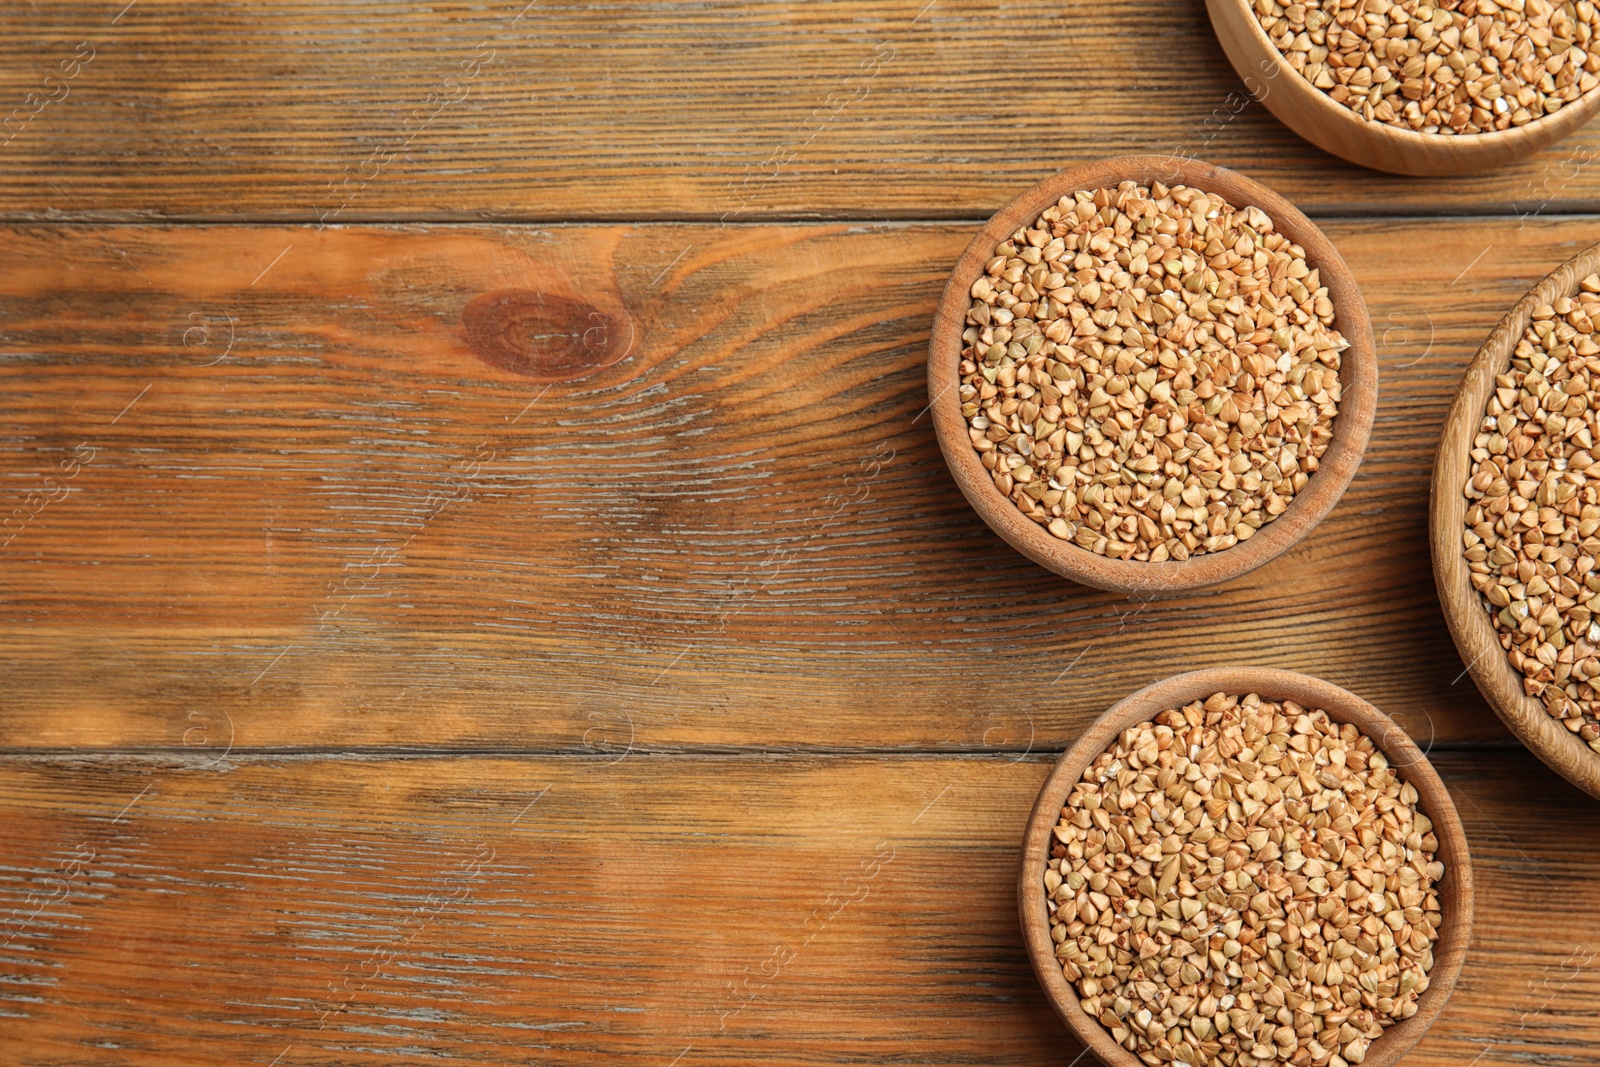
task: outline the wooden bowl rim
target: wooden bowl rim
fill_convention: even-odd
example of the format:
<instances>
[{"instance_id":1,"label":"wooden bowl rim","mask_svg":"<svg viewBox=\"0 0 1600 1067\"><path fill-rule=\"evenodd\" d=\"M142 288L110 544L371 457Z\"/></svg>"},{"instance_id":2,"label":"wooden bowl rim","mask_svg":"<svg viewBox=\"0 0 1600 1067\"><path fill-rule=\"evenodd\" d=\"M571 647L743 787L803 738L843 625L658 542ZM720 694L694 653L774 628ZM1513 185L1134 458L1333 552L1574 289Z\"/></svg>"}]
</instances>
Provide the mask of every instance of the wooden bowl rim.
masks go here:
<instances>
[{"instance_id":1,"label":"wooden bowl rim","mask_svg":"<svg viewBox=\"0 0 1600 1067\"><path fill-rule=\"evenodd\" d=\"M1521 673L1513 668L1500 644L1480 594L1472 587L1461 541L1467 498L1462 494L1472 439L1479 424L1496 374L1503 373L1535 310L1540 305L1572 293L1584 276L1600 271L1600 244L1595 244L1560 265L1524 295L1497 324L1468 367L1441 434L1431 484L1430 533L1435 581L1443 612L1458 651L1480 692L1515 736L1548 766L1591 796L1600 797L1600 756L1548 714L1541 702L1523 693Z\"/></svg>"},{"instance_id":2,"label":"wooden bowl rim","mask_svg":"<svg viewBox=\"0 0 1600 1067\"><path fill-rule=\"evenodd\" d=\"M1279 72L1288 74L1296 85L1316 98L1318 107L1336 123L1365 136L1388 138L1401 143L1409 142L1424 150L1455 145L1467 150L1498 144L1517 137L1536 138L1570 111L1588 103L1590 111L1600 102L1600 85L1555 112L1544 115L1522 126L1487 133L1467 134L1430 134L1365 119L1332 98L1284 61L1283 55L1267 35L1248 0L1207 0L1208 13L1213 5L1226 5L1241 13L1258 48L1275 58Z\"/></svg>"},{"instance_id":3,"label":"wooden bowl rim","mask_svg":"<svg viewBox=\"0 0 1600 1067\"><path fill-rule=\"evenodd\" d=\"M1297 544L1336 505L1357 469L1370 436L1376 408L1378 367L1368 310L1352 273L1327 236L1285 199L1244 175L1205 163L1160 155L1129 155L1075 167L1042 180L1010 201L973 238L954 267L938 305L929 346L928 381L931 415L940 447L962 494L990 527L1022 554L1051 571L1086 585L1129 594L1181 592L1232 580L1262 565ZM1130 178L1146 186L1152 181L1185 185L1224 196L1235 207L1257 206L1273 220L1275 228L1306 250L1308 264L1317 269L1335 307L1335 325L1350 343L1340 369L1342 396L1332 441L1308 484L1283 513L1247 541L1185 560L1154 563L1110 559L1056 538L1025 516L997 489L968 438L958 392L961 339L971 287L998 244L1060 198L1080 190L1110 187Z\"/></svg>"},{"instance_id":4,"label":"wooden bowl rim","mask_svg":"<svg viewBox=\"0 0 1600 1067\"><path fill-rule=\"evenodd\" d=\"M1371 1044L1363 1067L1390 1067L1420 1039L1442 1010L1459 977L1471 934L1474 894L1471 862L1464 830L1448 790L1424 754L1399 725L1368 702L1331 683L1296 672L1269 668L1222 667L1194 671L1161 680L1128 696L1100 716L1060 758L1039 793L1025 830L1018 884L1019 916L1030 960L1052 1006L1073 1033L1109 1067L1145 1067L1141 1060L1115 1043L1099 1021L1082 1010L1077 996L1054 957L1042 877L1051 835L1067 796L1093 758L1105 751L1123 729L1152 719L1156 714L1220 692L1241 695L1252 692L1271 700L1291 700L1308 708L1325 710L1334 721L1353 723L1389 757L1391 763L1419 792L1419 806L1433 822L1446 872L1440 890L1442 924L1428 990L1418 998L1418 1013L1390 1028Z\"/></svg>"}]
</instances>

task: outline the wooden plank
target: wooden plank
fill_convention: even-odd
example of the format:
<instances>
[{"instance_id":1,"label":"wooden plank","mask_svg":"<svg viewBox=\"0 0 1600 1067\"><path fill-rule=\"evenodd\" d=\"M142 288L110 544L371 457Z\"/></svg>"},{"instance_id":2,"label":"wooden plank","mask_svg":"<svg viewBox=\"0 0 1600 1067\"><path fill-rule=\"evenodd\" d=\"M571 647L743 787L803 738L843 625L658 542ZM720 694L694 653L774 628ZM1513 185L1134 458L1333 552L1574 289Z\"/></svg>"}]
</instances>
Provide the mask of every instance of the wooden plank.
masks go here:
<instances>
[{"instance_id":1,"label":"wooden plank","mask_svg":"<svg viewBox=\"0 0 1600 1067\"><path fill-rule=\"evenodd\" d=\"M904 218L985 217L1025 186L1065 166L1124 152L1179 152L1245 170L1316 213L1502 213L1600 209L1600 130L1590 129L1523 162L1486 176L1422 180L1384 176L1335 161L1292 134L1249 97L1220 50L1200 3L1095 0L1041 9L930 0L637 0L607 5L567 0L330 5L304 0L197 7L172 0L68 4L56 0L0 10L1 218L338 220Z\"/></svg>"},{"instance_id":2,"label":"wooden plank","mask_svg":"<svg viewBox=\"0 0 1600 1067\"><path fill-rule=\"evenodd\" d=\"M1367 292L1383 352L1379 418L1365 465L1330 520L1292 553L1222 591L1147 603L1081 589L1028 563L988 532L955 491L922 413L925 336L944 271L968 236L961 225L628 226L532 228L19 227L8 232L0 285L0 478L9 518L0 552L0 665L8 690L0 744L11 747L432 745L602 752L739 746L1021 751L1063 747L1096 714L1133 689L1180 669L1254 662L1317 673L1378 703L1427 744L1508 740L1470 685L1439 616L1426 553L1427 478L1439 426L1469 353L1526 286L1600 233L1600 219L1553 222L1342 222L1330 228ZM499 350L482 329L498 313L524 348ZM562 383L531 377L540 358L582 374Z\"/></svg>"},{"instance_id":3,"label":"wooden plank","mask_svg":"<svg viewBox=\"0 0 1600 1067\"><path fill-rule=\"evenodd\" d=\"M374 1063L423 1058L449 1063L800 1063L1062 1064L1079 1052L1049 1012L1021 949L1014 908L1014 869L1022 824L1049 764L1038 757L633 758L611 763L599 758L244 758L210 764L127 758L7 758L2 765L0 912L9 922L0 963L0 1035L14 1064ZM1408 1062L1421 1065L1584 1064L1599 1038L1596 914L1600 912L1600 860L1572 844L1571 826L1594 815L1594 804L1523 753L1447 753L1438 760L1469 830L1481 903L1467 970L1445 1014Z\"/></svg>"}]
</instances>

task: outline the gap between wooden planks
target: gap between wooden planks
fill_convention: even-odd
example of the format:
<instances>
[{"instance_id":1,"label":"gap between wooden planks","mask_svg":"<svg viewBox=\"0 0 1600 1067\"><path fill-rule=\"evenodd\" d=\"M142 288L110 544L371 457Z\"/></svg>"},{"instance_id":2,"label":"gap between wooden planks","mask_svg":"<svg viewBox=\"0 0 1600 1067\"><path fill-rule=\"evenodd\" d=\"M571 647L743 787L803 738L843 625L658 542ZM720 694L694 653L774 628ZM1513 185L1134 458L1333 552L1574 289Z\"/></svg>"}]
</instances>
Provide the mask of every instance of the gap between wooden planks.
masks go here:
<instances>
[{"instance_id":1,"label":"gap between wooden planks","mask_svg":"<svg viewBox=\"0 0 1600 1067\"><path fill-rule=\"evenodd\" d=\"M1593 128L1491 175L1420 180L1376 174L1331 158L1290 132L1244 92L1198 2L1093 0L1021 9L999 0L797 0L781 3L628 0L618 4L452 0L424 5L330 4L309 0L199 7L170 0L48 1L0 9L0 219L276 219L300 221L706 219L986 217L1023 188L1064 167L1131 151L1183 154L1243 170L1317 214L1504 214L1600 209L1600 131Z\"/></svg>"},{"instance_id":2,"label":"gap between wooden planks","mask_svg":"<svg viewBox=\"0 0 1600 1067\"><path fill-rule=\"evenodd\" d=\"M183 761L96 756L0 758L0 912L8 921L0 951L0 1039L10 1063L173 1064L219 1062L366 1064L421 1057L447 1063L803 1063L1064 1064L1079 1053L1040 995L1018 937L1013 888L1022 824L1050 763L1042 758L974 757L379 758L355 755ZM1600 988L1600 860L1572 843L1571 828L1596 806L1523 752L1435 753L1470 835L1481 903L1471 956L1451 1004L1409 1064L1592 1063Z\"/></svg>"},{"instance_id":3,"label":"gap between wooden planks","mask_svg":"<svg viewBox=\"0 0 1600 1067\"><path fill-rule=\"evenodd\" d=\"M9 690L0 744L12 748L428 746L612 753L758 746L775 749L1059 750L1107 705L1161 675L1217 663L1261 663L1313 672L1374 700L1426 745L1509 741L1474 691L1438 614L1426 549L1427 480L1438 429L1466 361L1505 308L1551 267L1600 235L1600 219L1337 221L1327 226L1368 294L1382 360L1379 419L1366 460L1343 502L1298 550L1221 591L1147 604L1079 588L1027 563L982 526L954 489L928 429L922 362L933 304L970 227L956 224L494 227L11 227L0 277L0 480L15 503L34 502L0 548L0 662Z\"/></svg>"}]
</instances>

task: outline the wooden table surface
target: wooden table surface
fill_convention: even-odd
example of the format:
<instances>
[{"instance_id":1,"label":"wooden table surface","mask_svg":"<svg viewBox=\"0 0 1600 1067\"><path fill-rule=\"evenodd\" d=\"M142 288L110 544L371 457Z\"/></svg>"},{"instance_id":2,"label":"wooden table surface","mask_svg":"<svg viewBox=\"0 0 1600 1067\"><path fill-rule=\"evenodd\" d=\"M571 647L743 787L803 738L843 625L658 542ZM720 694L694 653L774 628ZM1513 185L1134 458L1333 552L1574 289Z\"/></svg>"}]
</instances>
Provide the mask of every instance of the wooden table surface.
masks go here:
<instances>
[{"instance_id":1,"label":"wooden table surface","mask_svg":"<svg viewBox=\"0 0 1600 1067\"><path fill-rule=\"evenodd\" d=\"M1600 1063L1600 809L1519 748L1474 690L1443 626L1426 553L1427 484L1438 430L1466 362L1504 310L1539 277L1600 235L1600 128L1490 176L1405 180L1348 167L1301 142L1242 92L1196 0L1024 4L914 0L176 4L40 1L0 13L0 423L0 929L0 1062L22 1064L1063 1064L1082 1052L1046 1008L1019 941L1012 880L1024 818L1053 758L1104 708L1149 680L1211 664L1264 664L1315 673L1374 701L1429 750L1466 820L1480 888L1475 941L1454 1000L1408 1062L1452 1067ZM927 331L945 273L981 220L1025 186L1065 166L1130 151L1180 152L1239 169L1283 192L1324 225L1364 286L1381 352L1380 411L1365 463L1331 517L1291 554L1218 592L1143 602L1071 586L1013 553L963 503L924 416Z\"/></svg>"}]
</instances>

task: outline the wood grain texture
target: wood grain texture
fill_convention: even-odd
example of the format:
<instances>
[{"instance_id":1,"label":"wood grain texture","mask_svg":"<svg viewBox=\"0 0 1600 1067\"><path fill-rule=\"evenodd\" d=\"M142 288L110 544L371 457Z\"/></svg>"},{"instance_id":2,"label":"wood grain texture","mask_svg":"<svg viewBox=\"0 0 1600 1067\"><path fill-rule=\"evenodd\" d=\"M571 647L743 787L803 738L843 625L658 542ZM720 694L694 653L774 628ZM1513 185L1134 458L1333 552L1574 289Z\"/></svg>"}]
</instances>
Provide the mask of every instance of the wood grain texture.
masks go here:
<instances>
[{"instance_id":1,"label":"wood grain texture","mask_svg":"<svg viewBox=\"0 0 1600 1067\"><path fill-rule=\"evenodd\" d=\"M1473 948L1447 1013L1407 1062L1447 1067L1592 1063L1600 953L1600 869L1572 836L1596 808L1517 748L1465 678L1432 593L1425 524L1428 461L1468 356L1526 287L1599 234L1600 189L1600 130L1590 128L1494 174L1416 182L1359 171L1304 143L1246 95L1195 0L1020 7L997 0L653 0L398 4L39 0L0 8L0 631L0 1060L7 1064L759 1063L1068 1064L1081 1052L1052 1014L1027 964L1013 899L1019 836L1050 759L1105 708L1147 682L1196 666L1255 663L1310 671L1373 701L1430 751L1468 827L1480 910ZM1242 169L1324 222L1369 301L1384 385L1367 458L1338 508L1296 549L1221 591L1150 603L1076 587L1026 561L987 530L954 488L925 413L924 359L939 288L982 217L1063 166L1127 152L1172 152Z\"/></svg>"},{"instance_id":2,"label":"wood grain texture","mask_svg":"<svg viewBox=\"0 0 1600 1067\"><path fill-rule=\"evenodd\" d=\"M1473 585L1464 550L1463 534L1467 502L1464 492L1471 474L1471 454L1496 377L1509 371L1511 358L1539 306L1576 293L1579 282L1600 268L1600 244L1583 250L1539 281L1507 312L1472 360L1446 420L1436 458L1431 488L1430 539L1436 585L1446 621L1477 686L1514 735L1553 769L1592 796L1600 797L1600 758L1538 700L1525 692L1523 674L1513 667L1501 643L1486 601Z\"/></svg>"},{"instance_id":3,"label":"wood grain texture","mask_svg":"<svg viewBox=\"0 0 1600 1067\"><path fill-rule=\"evenodd\" d=\"M1464 676L1433 596L1425 536L1428 470L1442 420L1470 353L1531 282L1600 236L1600 219L1333 223L1327 227L1370 301L1384 384L1368 455L1342 502L1305 543L1219 592L1148 602L1089 591L1036 568L993 535L959 496L928 428L923 361L937 293L972 229L961 225L873 225L344 228L67 226L12 228L0 277L0 476L7 502L0 570L0 668L8 688L0 744L16 748L152 746L448 746L596 752L741 746L1025 751L1063 748L1098 713L1144 683L1197 666L1256 663L1311 672L1371 700L1425 744L1509 740ZM461 317L490 293L507 331L468 335ZM551 385L528 375L547 365L590 376Z\"/></svg>"},{"instance_id":4,"label":"wood grain texture","mask_svg":"<svg viewBox=\"0 0 1600 1067\"><path fill-rule=\"evenodd\" d=\"M1292 133L1251 99L1223 53L1199 0L1100 1L1023 9L999 0L957 4L946 0L635 0L611 5L559 0L399 4L297 0L195 6L170 0L70 4L49 0L0 10L0 218L24 219L496 220L986 217L1018 191L1063 167L1115 155L1150 152L1191 156L1245 171L1313 213L1502 213L1600 209L1600 130L1589 128L1495 174L1417 182L1375 174L1334 159Z\"/></svg>"},{"instance_id":5,"label":"wood grain texture","mask_svg":"<svg viewBox=\"0 0 1600 1067\"><path fill-rule=\"evenodd\" d=\"M14 1064L257 1064L500 1063L698 1065L744 1063L1065 1064L1080 1052L1036 986L1016 922L1014 882L1022 825L1050 762L1036 757L628 758L569 758L247 758L204 764L130 758L7 758L1 766L0 912L9 922L0 959L0 1043ZM1523 752L1437 756L1471 838L1479 904L1473 948L1447 1011L1405 1062L1440 1067L1592 1063L1599 980L1600 861L1571 844L1570 827L1600 811Z\"/></svg>"}]
</instances>

